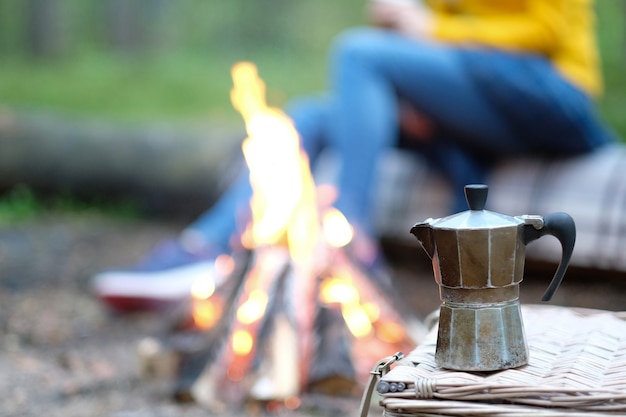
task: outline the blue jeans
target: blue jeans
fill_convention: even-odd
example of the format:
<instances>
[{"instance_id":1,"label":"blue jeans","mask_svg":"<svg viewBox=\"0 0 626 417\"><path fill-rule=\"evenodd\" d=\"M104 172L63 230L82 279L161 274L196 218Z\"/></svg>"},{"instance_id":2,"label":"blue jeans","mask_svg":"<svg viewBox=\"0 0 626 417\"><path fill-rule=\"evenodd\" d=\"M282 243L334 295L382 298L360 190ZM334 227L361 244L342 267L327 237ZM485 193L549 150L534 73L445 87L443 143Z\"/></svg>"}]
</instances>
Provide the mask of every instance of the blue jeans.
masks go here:
<instances>
[{"instance_id":1,"label":"blue jeans","mask_svg":"<svg viewBox=\"0 0 626 417\"><path fill-rule=\"evenodd\" d=\"M330 148L341 163L337 181L339 196L336 205L356 227L373 236L375 232L372 227L371 199L379 156L391 147L397 146L400 134L398 120L398 96L404 99L434 122L437 127L436 138L414 148L428 155L451 180L457 194L461 197L463 184L484 180L489 162L500 158L529 153L571 154L588 151L611 140L593 114L593 104L586 95L563 79L544 58L531 55L518 55L487 50L461 48L434 42L408 39L392 32L371 28L360 28L347 31L336 39L330 55L330 91L326 96L306 98L293 104L286 109L301 136L303 146L314 164L321 150ZM217 203L189 227L204 234L208 241L227 251L229 238L245 225L248 201L251 195L251 189L245 172ZM528 137L528 132L520 131L520 122L516 116L533 109L535 97L542 97L546 88L554 93L542 102L542 124L548 133L536 141ZM549 118L562 118L575 113L575 119L587 128L578 139L550 133ZM508 80L526 80L530 71L534 81L522 87L534 90L519 104L515 99L519 93ZM492 78L503 82L490 88L485 84ZM577 111L550 111L563 108L563 102ZM504 98L493 95L504 88Z\"/></svg>"}]
</instances>

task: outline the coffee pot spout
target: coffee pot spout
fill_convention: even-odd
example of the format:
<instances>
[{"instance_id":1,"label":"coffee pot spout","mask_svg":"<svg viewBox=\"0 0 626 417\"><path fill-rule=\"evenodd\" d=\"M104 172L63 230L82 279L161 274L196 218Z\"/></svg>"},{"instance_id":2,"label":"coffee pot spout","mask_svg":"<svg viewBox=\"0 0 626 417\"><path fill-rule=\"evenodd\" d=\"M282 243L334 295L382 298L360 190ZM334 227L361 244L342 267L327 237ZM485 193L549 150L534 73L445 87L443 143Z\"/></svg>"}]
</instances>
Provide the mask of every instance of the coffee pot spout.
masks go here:
<instances>
[{"instance_id":1,"label":"coffee pot spout","mask_svg":"<svg viewBox=\"0 0 626 417\"><path fill-rule=\"evenodd\" d=\"M416 223L411 229L410 232L415 236L422 247L431 259L432 259L435 254L435 244L430 219L423 222Z\"/></svg>"}]
</instances>

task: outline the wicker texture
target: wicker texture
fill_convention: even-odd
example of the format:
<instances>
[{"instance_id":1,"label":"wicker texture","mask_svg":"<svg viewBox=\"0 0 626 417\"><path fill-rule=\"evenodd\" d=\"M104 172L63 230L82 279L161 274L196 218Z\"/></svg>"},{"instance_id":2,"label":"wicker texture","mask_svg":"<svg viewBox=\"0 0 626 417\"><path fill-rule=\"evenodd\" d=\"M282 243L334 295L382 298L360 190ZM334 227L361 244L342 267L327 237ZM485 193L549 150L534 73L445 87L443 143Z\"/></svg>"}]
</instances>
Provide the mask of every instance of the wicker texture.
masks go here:
<instances>
[{"instance_id":1,"label":"wicker texture","mask_svg":"<svg viewBox=\"0 0 626 417\"><path fill-rule=\"evenodd\" d=\"M386 415L393 416L596 416L626 415L626 314L594 310L541 306L523 306L522 312L529 349L530 361L528 365L518 368L489 373L474 373L443 370L435 365L436 325L423 343L380 380L406 386L402 392L390 392L382 395L382 403Z\"/></svg>"}]
</instances>

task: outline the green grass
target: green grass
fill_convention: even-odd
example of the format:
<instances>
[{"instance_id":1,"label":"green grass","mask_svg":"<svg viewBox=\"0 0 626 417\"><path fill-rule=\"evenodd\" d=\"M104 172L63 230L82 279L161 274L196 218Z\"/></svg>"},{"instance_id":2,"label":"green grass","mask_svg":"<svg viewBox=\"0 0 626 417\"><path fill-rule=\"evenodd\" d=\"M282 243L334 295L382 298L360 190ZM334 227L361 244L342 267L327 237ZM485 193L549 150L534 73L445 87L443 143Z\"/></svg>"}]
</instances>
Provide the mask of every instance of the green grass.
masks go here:
<instances>
[{"instance_id":1,"label":"green grass","mask_svg":"<svg viewBox=\"0 0 626 417\"><path fill-rule=\"evenodd\" d=\"M43 211L43 207L40 202L28 188L21 186L15 188L2 198L0 198L0 227L32 218L38 215Z\"/></svg>"},{"instance_id":2,"label":"green grass","mask_svg":"<svg viewBox=\"0 0 626 417\"><path fill-rule=\"evenodd\" d=\"M70 62L66 61L44 65L30 65L22 60L5 63L0 71L0 102L7 106L21 108L44 108L81 115L116 120L156 120L160 119L187 120L233 119L237 116L230 103L229 92L232 85L229 70L236 61L223 58L211 59L190 54L183 56L168 56L151 60L120 60L104 54L85 54ZM290 77L288 70L296 71L293 65L281 67L273 59L261 58L258 63L261 74L267 78L270 98L280 103L292 94L296 94L304 85L308 86L313 83L301 76Z\"/></svg>"},{"instance_id":3,"label":"green grass","mask_svg":"<svg viewBox=\"0 0 626 417\"><path fill-rule=\"evenodd\" d=\"M623 1L601 0L597 4L597 10L599 26L598 33L598 39L602 57L605 86L605 93L599 104L600 110L605 119L620 135L622 140L626 140L626 37L625 29L626 23L626 5Z\"/></svg>"},{"instance_id":4,"label":"green grass","mask_svg":"<svg viewBox=\"0 0 626 417\"><path fill-rule=\"evenodd\" d=\"M90 197L89 199L79 199L74 196L60 194L46 195L38 195L25 185L17 185L0 198L0 228L21 223L35 218L39 218L49 212L70 213L102 213L109 217L128 219L137 218L141 215L140 210L133 203L121 201L111 201L105 198Z\"/></svg>"},{"instance_id":5,"label":"green grass","mask_svg":"<svg viewBox=\"0 0 626 417\"><path fill-rule=\"evenodd\" d=\"M145 60L125 60L100 53L82 54L72 61L64 61L42 65L34 65L24 60L15 60L2 64L0 70L0 105L24 109L36 108L50 109L79 115L124 121L133 120L145 121L163 119L184 121L189 120L241 120L232 107L229 96L231 87L230 68L239 60L254 61L267 85L268 100L272 105L281 106L291 97L324 89L324 60L274 53L252 54L234 58L223 56L201 56L190 52L186 54L169 55Z\"/></svg>"}]
</instances>

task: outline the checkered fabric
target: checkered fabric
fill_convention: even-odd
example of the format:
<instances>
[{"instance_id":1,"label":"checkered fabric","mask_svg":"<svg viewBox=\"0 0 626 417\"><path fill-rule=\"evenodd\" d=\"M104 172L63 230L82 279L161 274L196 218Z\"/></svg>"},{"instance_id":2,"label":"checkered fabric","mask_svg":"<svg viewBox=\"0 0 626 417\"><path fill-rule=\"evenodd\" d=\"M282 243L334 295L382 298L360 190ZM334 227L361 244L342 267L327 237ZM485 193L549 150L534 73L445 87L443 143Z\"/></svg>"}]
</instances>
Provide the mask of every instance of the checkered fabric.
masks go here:
<instances>
[{"instance_id":1,"label":"checkered fabric","mask_svg":"<svg viewBox=\"0 0 626 417\"><path fill-rule=\"evenodd\" d=\"M546 215L553 212L564 211L571 215L576 222L577 236L576 244L570 265L616 271L626 271L626 144L614 144L587 155L558 159L523 158L504 162L495 169L489 179L488 210L511 215L532 214ZM381 236L396 239L405 239L413 243L414 237L408 233L414 223L431 217L435 218L450 215L451 190L449 184L441 177L428 168L426 163L415 156L401 151L395 151L384 158L377 188L377 223ZM556 239L544 238L528 244L527 258L550 262L559 262L562 248Z\"/></svg>"}]
</instances>

